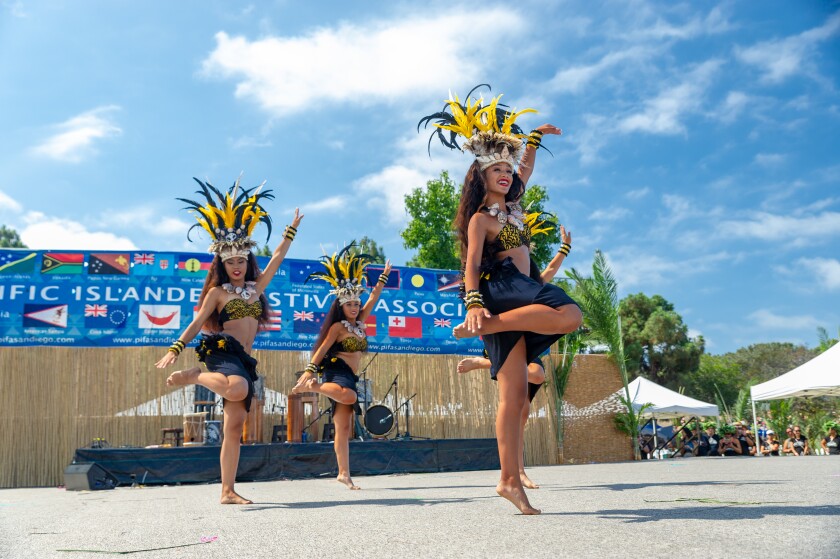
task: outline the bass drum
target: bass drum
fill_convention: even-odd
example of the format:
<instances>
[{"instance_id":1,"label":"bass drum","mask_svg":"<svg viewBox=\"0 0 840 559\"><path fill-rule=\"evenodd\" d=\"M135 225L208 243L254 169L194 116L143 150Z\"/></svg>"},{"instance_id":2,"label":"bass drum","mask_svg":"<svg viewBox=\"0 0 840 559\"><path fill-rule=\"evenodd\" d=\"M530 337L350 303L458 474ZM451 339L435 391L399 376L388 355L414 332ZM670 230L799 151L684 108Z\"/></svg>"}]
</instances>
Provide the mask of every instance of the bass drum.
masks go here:
<instances>
[{"instance_id":1,"label":"bass drum","mask_svg":"<svg viewBox=\"0 0 840 559\"><path fill-rule=\"evenodd\" d=\"M367 408L365 415L365 427L372 435L379 436L385 436L393 429L394 423L394 414L386 405L375 405Z\"/></svg>"}]
</instances>

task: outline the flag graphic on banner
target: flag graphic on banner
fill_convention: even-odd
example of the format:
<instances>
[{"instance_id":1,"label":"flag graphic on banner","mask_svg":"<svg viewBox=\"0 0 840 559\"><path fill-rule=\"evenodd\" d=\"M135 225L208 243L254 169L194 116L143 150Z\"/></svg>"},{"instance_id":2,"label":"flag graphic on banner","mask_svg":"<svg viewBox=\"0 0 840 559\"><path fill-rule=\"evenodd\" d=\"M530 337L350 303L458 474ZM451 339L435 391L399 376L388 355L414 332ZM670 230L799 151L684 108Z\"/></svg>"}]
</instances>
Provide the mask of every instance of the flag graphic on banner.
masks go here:
<instances>
[{"instance_id":1,"label":"flag graphic on banner","mask_svg":"<svg viewBox=\"0 0 840 559\"><path fill-rule=\"evenodd\" d=\"M312 262L297 262L293 261L289 263L289 273L291 282L296 283L303 283L312 272L325 270L321 264Z\"/></svg>"},{"instance_id":2,"label":"flag graphic on banner","mask_svg":"<svg viewBox=\"0 0 840 559\"><path fill-rule=\"evenodd\" d=\"M141 304L138 319L138 326L142 329L178 329L180 326L180 313L181 307L177 305L155 305Z\"/></svg>"},{"instance_id":3,"label":"flag graphic on banner","mask_svg":"<svg viewBox=\"0 0 840 559\"><path fill-rule=\"evenodd\" d=\"M23 327L42 327L49 326L63 328L67 328L68 309L68 305L24 304Z\"/></svg>"},{"instance_id":4,"label":"flag graphic on banner","mask_svg":"<svg viewBox=\"0 0 840 559\"><path fill-rule=\"evenodd\" d=\"M84 253L43 253L40 274L81 274L84 266Z\"/></svg>"},{"instance_id":5,"label":"flag graphic on banner","mask_svg":"<svg viewBox=\"0 0 840 559\"><path fill-rule=\"evenodd\" d=\"M407 271L402 285L403 289L410 289L426 291L433 291L437 290L437 279L434 273L422 271Z\"/></svg>"},{"instance_id":6,"label":"flag graphic on banner","mask_svg":"<svg viewBox=\"0 0 840 559\"><path fill-rule=\"evenodd\" d=\"M130 262L128 253L91 253L89 257L88 270L88 275L127 275L129 272Z\"/></svg>"},{"instance_id":7,"label":"flag graphic on banner","mask_svg":"<svg viewBox=\"0 0 840 559\"><path fill-rule=\"evenodd\" d=\"M311 334L315 334L319 333L321 325L324 319L325 313L317 313L310 311L293 311L293 331L296 333Z\"/></svg>"},{"instance_id":8,"label":"flag graphic on banner","mask_svg":"<svg viewBox=\"0 0 840 559\"><path fill-rule=\"evenodd\" d=\"M35 259L38 253L34 252L29 253L18 251L0 251L0 275L5 274L26 274L34 272L35 266Z\"/></svg>"},{"instance_id":9,"label":"flag graphic on banner","mask_svg":"<svg viewBox=\"0 0 840 559\"><path fill-rule=\"evenodd\" d=\"M451 327L451 319L445 319L435 318L434 321L434 327L452 328Z\"/></svg>"},{"instance_id":10,"label":"flag graphic on banner","mask_svg":"<svg viewBox=\"0 0 840 559\"><path fill-rule=\"evenodd\" d=\"M133 253L133 257L132 274L142 276L172 276L175 272L175 257L173 254L159 253Z\"/></svg>"},{"instance_id":11,"label":"flag graphic on banner","mask_svg":"<svg viewBox=\"0 0 840 559\"><path fill-rule=\"evenodd\" d=\"M461 282L461 275L455 272L448 273L437 273L437 290L441 291L458 290Z\"/></svg>"},{"instance_id":12,"label":"flag graphic on banner","mask_svg":"<svg viewBox=\"0 0 840 559\"><path fill-rule=\"evenodd\" d=\"M365 330L366 336L373 337L377 336L377 332L376 315L369 315L365 321Z\"/></svg>"},{"instance_id":13,"label":"flag graphic on banner","mask_svg":"<svg viewBox=\"0 0 840 559\"><path fill-rule=\"evenodd\" d=\"M188 277L204 277L211 266L214 257L212 254L182 254L178 256L177 270L179 276Z\"/></svg>"},{"instance_id":14,"label":"flag graphic on banner","mask_svg":"<svg viewBox=\"0 0 840 559\"><path fill-rule=\"evenodd\" d=\"M418 338L422 337L422 317L389 316L388 329L388 335L391 337Z\"/></svg>"},{"instance_id":15,"label":"flag graphic on banner","mask_svg":"<svg viewBox=\"0 0 840 559\"><path fill-rule=\"evenodd\" d=\"M384 267L374 267L368 266L365 270L368 285L372 287L376 285L381 274L384 273ZM399 289L400 285L400 270L392 269L389 275L388 280L383 287L390 289Z\"/></svg>"},{"instance_id":16,"label":"flag graphic on banner","mask_svg":"<svg viewBox=\"0 0 840 559\"><path fill-rule=\"evenodd\" d=\"M282 327L282 310L280 309L274 310L273 308L269 308L268 313L269 315L268 322L260 327L260 331L280 331Z\"/></svg>"},{"instance_id":17,"label":"flag graphic on banner","mask_svg":"<svg viewBox=\"0 0 840 559\"><path fill-rule=\"evenodd\" d=\"M115 328L121 328L125 326L127 317L126 306L122 305L102 304L86 304L84 309L85 325L86 328L108 329Z\"/></svg>"}]
</instances>

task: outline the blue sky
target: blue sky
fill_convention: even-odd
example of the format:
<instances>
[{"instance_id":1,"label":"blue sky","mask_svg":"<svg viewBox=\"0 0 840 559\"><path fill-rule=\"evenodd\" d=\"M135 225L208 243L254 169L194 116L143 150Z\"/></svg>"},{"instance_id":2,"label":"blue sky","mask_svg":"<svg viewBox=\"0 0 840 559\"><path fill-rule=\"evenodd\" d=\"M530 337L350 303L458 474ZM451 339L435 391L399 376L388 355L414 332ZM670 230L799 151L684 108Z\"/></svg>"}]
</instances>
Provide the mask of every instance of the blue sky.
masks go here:
<instances>
[{"instance_id":1,"label":"blue sky","mask_svg":"<svg viewBox=\"0 0 840 559\"><path fill-rule=\"evenodd\" d=\"M88 249L205 250L208 242L187 243L185 233L192 219L173 198L193 193L192 175L226 187L242 172L247 186L265 181L278 197L269 207L279 232L297 205L307 215L289 257L313 258L363 234L374 238L398 266L410 257L398 234L407 222L402 196L446 170L461 182L470 158L433 143L431 159L426 152L427 133L416 133L418 118L440 108L449 91L463 95L475 84L487 82L514 108L535 107L541 112L519 121L526 130L548 121L563 128L564 136L545 139L554 156L541 153L531 183L547 187L552 209L573 233L574 248L567 264L587 271L595 248L605 252L620 284L620 293L660 294L673 302L694 335L704 335L708 352L718 354L758 342L787 341L816 346L819 325L836 334L840 321L840 2L762 2L576 1L461 4L449 2L137 2L0 0L0 222L15 228L32 249Z\"/></svg>"}]
</instances>

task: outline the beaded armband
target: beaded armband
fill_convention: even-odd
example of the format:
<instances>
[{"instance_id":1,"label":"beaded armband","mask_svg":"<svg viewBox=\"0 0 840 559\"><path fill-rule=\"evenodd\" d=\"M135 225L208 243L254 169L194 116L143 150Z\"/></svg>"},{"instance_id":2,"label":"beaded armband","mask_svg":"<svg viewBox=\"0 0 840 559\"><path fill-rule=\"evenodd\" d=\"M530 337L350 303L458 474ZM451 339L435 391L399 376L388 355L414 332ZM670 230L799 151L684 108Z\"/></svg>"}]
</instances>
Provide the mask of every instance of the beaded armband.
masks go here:
<instances>
[{"instance_id":1,"label":"beaded armband","mask_svg":"<svg viewBox=\"0 0 840 559\"><path fill-rule=\"evenodd\" d=\"M543 133L535 129L530 132L528 136L527 145L535 148L539 148L542 139Z\"/></svg>"},{"instance_id":2,"label":"beaded armband","mask_svg":"<svg viewBox=\"0 0 840 559\"><path fill-rule=\"evenodd\" d=\"M318 366L315 363L311 362L305 367L304 371L307 372L314 374L317 374L318 370Z\"/></svg>"},{"instance_id":3,"label":"beaded armband","mask_svg":"<svg viewBox=\"0 0 840 559\"><path fill-rule=\"evenodd\" d=\"M484 303L483 298L481 294L478 290L469 290L466 294L464 298L464 302L467 310L474 308L484 308Z\"/></svg>"},{"instance_id":4,"label":"beaded armband","mask_svg":"<svg viewBox=\"0 0 840 559\"><path fill-rule=\"evenodd\" d=\"M568 243L563 242L565 243L562 243L560 249L557 251L565 256L569 256L568 255L571 249L571 245Z\"/></svg>"},{"instance_id":5,"label":"beaded armband","mask_svg":"<svg viewBox=\"0 0 840 559\"><path fill-rule=\"evenodd\" d=\"M178 355L184 350L185 344L182 340L178 339L169 347L168 351L174 353Z\"/></svg>"},{"instance_id":6,"label":"beaded armband","mask_svg":"<svg viewBox=\"0 0 840 559\"><path fill-rule=\"evenodd\" d=\"M378 282L383 284L387 284L388 278L389 280L389 275L384 273L383 273L379 275Z\"/></svg>"},{"instance_id":7,"label":"beaded armband","mask_svg":"<svg viewBox=\"0 0 840 559\"><path fill-rule=\"evenodd\" d=\"M291 241L293 241L295 236L297 232L296 228L290 225L287 225L284 231L284 232L283 236Z\"/></svg>"}]
</instances>

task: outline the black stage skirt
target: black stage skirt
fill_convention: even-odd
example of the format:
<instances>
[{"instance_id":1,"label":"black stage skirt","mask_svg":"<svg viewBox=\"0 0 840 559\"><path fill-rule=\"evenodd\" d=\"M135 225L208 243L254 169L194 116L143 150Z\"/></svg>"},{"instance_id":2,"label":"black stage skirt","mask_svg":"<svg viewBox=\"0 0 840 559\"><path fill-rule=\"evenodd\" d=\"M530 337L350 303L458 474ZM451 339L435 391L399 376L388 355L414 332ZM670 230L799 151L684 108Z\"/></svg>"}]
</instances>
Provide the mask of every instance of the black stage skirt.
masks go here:
<instances>
[{"instance_id":1,"label":"black stage skirt","mask_svg":"<svg viewBox=\"0 0 840 559\"><path fill-rule=\"evenodd\" d=\"M203 334L196 351L199 361L203 362L209 372L221 373L226 376L239 376L245 378L248 383L248 393L244 401L246 412L250 412L251 402L255 392L254 382L259 378L256 369L258 361L247 353L239 341L230 335L223 333L209 335Z\"/></svg>"},{"instance_id":2,"label":"black stage skirt","mask_svg":"<svg viewBox=\"0 0 840 559\"><path fill-rule=\"evenodd\" d=\"M484 274L479 286L486 309L495 315L531 304L540 304L555 308L571 304L576 305L575 301L568 296L563 289L553 284L543 284L519 271L509 256L493 265L488 273L489 279ZM526 347L526 363L532 362L562 336L562 334L545 335L526 331L509 331L482 336L491 362L491 378L496 379L497 373L520 338L524 336Z\"/></svg>"},{"instance_id":3,"label":"black stage skirt","mask_svg":"<svg viewBox=\"0 0 840 559\"><path fill-rule=\"evenodd\" d=\"M351 390L357 395L357 385L359 378L348 364L341 357L331 357L327 356L322 363L323 383L333 383ZM352 406L357 414L361 414L361 408L358 402L358 394L357 399ZM330 399L333 414L338 402Z\"/></svg>"},{"instance_id":4,"label":"black stage skirt","mask_svg":"<svg viewBox=\"0 0 840 559\"><path fill-rule=\"evenodd\" d=\"M528 390L529 402L532 402L537 393L544 383L535 384L535 383L528 382ZM541 359L538 357L533 360L530 363L538 364L541 368L546 369Z\"/></svg>"}]
</instances>

